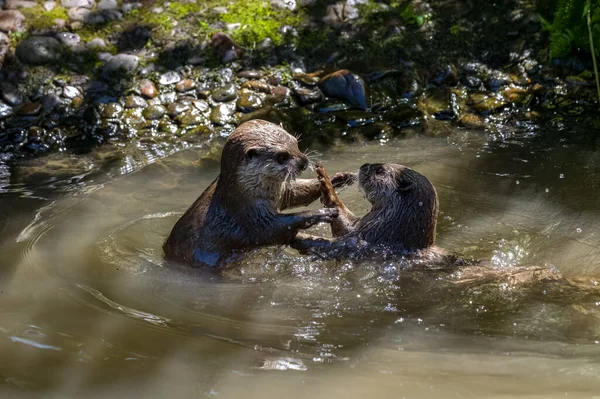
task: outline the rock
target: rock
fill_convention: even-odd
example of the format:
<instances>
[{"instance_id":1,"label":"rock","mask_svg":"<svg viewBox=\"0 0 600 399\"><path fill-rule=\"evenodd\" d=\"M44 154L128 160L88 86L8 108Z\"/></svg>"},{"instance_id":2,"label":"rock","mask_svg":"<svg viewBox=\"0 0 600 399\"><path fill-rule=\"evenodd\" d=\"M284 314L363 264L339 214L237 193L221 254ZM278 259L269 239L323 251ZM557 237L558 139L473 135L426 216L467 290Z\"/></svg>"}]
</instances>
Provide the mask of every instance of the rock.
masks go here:
<instances>
[{"instance_id":1,"label":"rock","mask_svg":"<svg viewBox=\"0 0 600 399\"><path fill-rule=\"evenodd\" d=\"M127 97L125 101L125 108L129 109L134 108L145 108L147 105L147 103L142 97L138 96L132 94Z\"/></svg>"},{"instance_id":2,"label":"rock","mask_svg":"<svg viewBox=\"0 0 600 399\"><path fill-rule=\"evenodd\" d=\"M94 5L94 0L61 0L61 5L66 8L86 8L91 9Z\"/></svg>"},{"instance_id":3,"label":"rock","mask_svg":"<svg viewBox=\"0 0 600 399\"><path fill-rule=\"evenodd\" d=\"M258 91L263 93L270 94L272 90L273 87L269 84L268 83L255 80L249 80L251 81L244 82L241 86L241 88L244 88L249 89L254 91Z\"/></svg>"},{"instance_id":4,"label":"rock","mask_svg":"<svg viewBox=\"0 0 600 399\"><path fill-rule=\"evenodd\" d=\"M164 85L169 85L174 84L180 81L181 77L178 73L173 71L169 71L161 75L159 79L159 84Z\"/></svg>"},{"instance_id":5,"label":"rock","mask_svg":"<svg viewBox=\"0 0 600 399\"><path fill-rule=\"evenodd\" d=\"M159 95L159 98L162 104L169 104L175 101L177 97L176 93L174 92L164 92Z\"/></svg>"},{"instance_id":6,"label":"rock","mask_svg":"<svg viewBox=\"0 0 600 399\"><path fill-rule=\"evenodd\" d=\"M139 63L139 59L137 56L128 54L118 54L110 58L103 68L103 72L108 74L120 71L129 72L133 71L138 68Z\"/></svg>"},{"instance_id":7,"label":"rock","mask_svg":"<svg viewBox=\"0 0 600 399\"><path fill-rule=\"evenodd\" d=\"M232 32L240 28L241 27L241 23L229 23L225 25L227 26L226 27L228 32Z\"/></svg>"},{"instance_id":8,"label":"rock","mask_svg":"<svg viewBox=\"0 0 600 399\"><path fill-rule=\"evenodd\" d=\"M6 11L0 11L0 31L5 32L24 32L23 22L25 18L21 12L14 10L10 10Z\"/></svg>"},{"instance_id":9,"label":"rock","mask_svg":"<svg viewBox=\"0 0 600 399\"><path fill-rule=\"evenodd\" d=\"M486 128L486 124L484 120L481 116L475 114L467 113L463 115L458 119L458 124L463 127L474 129L482 129Z\"/></svg>"},{"instance_id":10,"label":"rock","mask_svg":"<svg viewBox=\"0 0 600 399\"><path fill-rule=\"evenodd\" d=\"M87 42L86 47L89 49L94 50L105 49L107 46L105 41L101 38L94 38Z\"/></svg>"},{"instance_id":11,"label":"rock","mask_svg":"<svg viewBox=\"0 0 600 399\"><path fill-rule=\"evenodd\" d=\"M216 32L211 38L211 45L223 63L227 63L237 59L242 56L242 51L233 41L230 37L225 34L221 32Z\"/></svg>"},{"instance_id":12,"label":"rock","mask_svg":"<svg viewBox=\"0 0 600 399\"><path fill-rule=\"evenodd\" d=\"M100 61L108 62L109 61L113 58L113 55L111 53L107 52L98 52L96 55L97 59Z\"/></svg>"},{"instance_id":13,"label":"rock","mask_svg":"<svg viewBox=\"0 0 600 399\"><path fill-rule=\"evenodd\" d=\"M73 86L65 86L63 90L63 95L64 97L73 99L74 98L81 95L81 91L77 88Z\"/></svg>"},{"instance_id":14,"label":"rock","mask_svg":"<svg viewBox=\"0 0 600 399\"><path fill-rule=\"evenodd\" d=\"M196 100L194 101L193 102L193 106L198 110L203 113L207 112L210 108L210 107L207 102L206 102L202 100Z\"/></svg>"},{"instance_id":15,"label":"rock","mask_svg":"<svg viewBox=\"0 0 600 399\"><path fill-rule=\"evenodd\" d=\"M123 17L122 13L117 10L110 9L100 10L100 14L103 19L107 21L114 21L121 20Z\"/></svg>"},{"instance_id":16,"label":"rock","mask_svg":"<svg viewBox=\"0 0 600 399\"><path fill-rule=\"evenodd\" d=\"M20 42L15 51L17 56L21 62L30 65L42 65L55 63L61 59L62 53L62 47L59 41L54 38L45 36L32 36Z\"/></svg>"},{"instance_id":17,"label":"rock","mask_svg":"<svg viewBox=\"0 0 600 399\"><path fill-rule=\"evenodd\" d=\"M146 97L151 99L157 97L159 93L155 85L152 81L148 79L145 79L140 82L139 88L142 95Z\"/></svg>"},{"instance_id":18,"label":"rock","mask_svg":"<svg viewBox=\"0 0 600 399\"><path fill-rule=\"evenodd\" d=\"M4 9L11 10L11 9L30 8L34 7L38 4L34 1L26 0L6 0L5 2Z\"/></svg>"},{"instance_id":19,"label":"rock","mask_svg":"<svg viewBox=\"0 0 600 399\"><path fill-rule=\"evenodd\" d=\"M298 101L302 105L306 105L312 103L318 102L322 100L322 95L320 91L316 88L309 88L301 86L293 87L294 94Z\"/></svg>"},{"instance_id":20,"label":"rock","mask_svg":"<svg viewBox=\"0 0 600 399\"><path fill-rule=\"evenodd\" d=\"M9 54L10 50L10 39L6 33L0 32L0 68L2 68L5 59L7 54Z\"/></svg>"},{"instance_id":21,"label":"rock","mask_svg":"<svg viewBox=\"0 0 600 399\"><path fill-rule=\"evenodd\" d=\"M183 79L177 83L175 87L176 91L181 93L186 92L192 90L196 87L196 83L193 80L189 79Z\"/></svg>"},{"instance_id":22,"label":"rock","mask_svg":"<svg viewBox=\"0 0 600 399\"><path fill-rule=\"evenodd\" d=\"M452 108L451 92L449 88L445 87L436 87L427 91L419 100L419 108L427 114L432 116L436 119L444 120L454 118L453 106Z\"/></svg>"},{"instance_id":23,"label":"rock","mask_svg":"<svg viewBox=\"0 0 600 399\"><path fill-rule=\"evenodd\" d=\"M348 103L349 105L363 109L367 109L367 95L364 80L359 76L354 74L348 70L339 70L322 78L319 83L320 87L327 96L340 99Z\"/></svg>"},{"instance_id":24,"label":"rock","mask_svg":"<svg viewBox=\"0 0 600 399\"><path fill-rule=\"evenodd\" d=\"M263 98L258 94L252 91L246 89L242 89L239 94L236 104L237 110L243 112L252 112L256 110L262 106Z\"/></svg>"},{"instance_id":25,"label":"rock","mask_svg":"<svg viewBox=\"0 0 600 399\"><path fill-rule=\"evenodd\" d=\"M39 114L42 108L40 103L38 102L32 102L30 103L26 103L21 106L18 110L17 113L22 116L33 116Z\"/></svg>"},{"instance_id":26,"label":"rock","mask_svg":"<svg viewBox=\"0 0 600 399\"><path fill-rule=\"evenodd\" d=\"M42 97L41 101L42 109L46 111L52 110L53 109L62 102L58 95L53 93L49 93Z\"/></svg>"},{"instance_id":27,"label":"rock","mask_svg":"<svg viewBox=\"0 0 600 399\"><path fill-rule=\"evenodd\" d=\"M295 11L297 6L296 1L297 0L271 0L271 7L275 9L287 9L293 11Z\"/></svg>"},{"instance_id":28,"label":"rock","mask_svg":"<svg viewBox=\"0 0 600 399\"><path fill-rule=\"evenodd\" d=\"M244 70L237 73L237 76L241 78L252 79L257 79L261 77L262 76L262 72L258 70Z\"/></svg>"},{"instance_id":29,"label":"rock","mask_svg":"<svg viewBox=\"0 0 600 399\"><path fill-rule=\"evenodd\" d=\"M137 2L135 3L124 3L121 8L121 9L123 12L124 13L128 13L135 9L142 7L142 3L141 2Z\"/></svg>"},{"instance_id":30,"label":"rock","mask_svg":"<svg viewBox=\"0 0 600 399\"><path fill-rule=\"evenodd\" d=\"M532 94L529 90L517 87L513 87L507 86L501 93L504 99L511 103L519 105L523 105L529 102L532 98Z\"/></svg>"},{"instance_id":31,"label":"rock","mask_svg":"<svg viewBox=\"0 0 600 399\"><path fill-rule=\"evenodd\" d=\"M43 3L43 7L46 12L48 12L52 11L55 7L56 6L56 2L54 1L46 1Z\"/></svg>"},{"instance_id":32,"label":"rock","mask_svg":"<svg viewBox=\"0 0 600 399\"><path fill-rule=\"evenodd\" d=\"M230 84L223 87L217 89L212 92L212 97L215 102L228 102L236 99L237 95L236 91L235 86Z\"/></svg>"},{"instance_id":33,"label":"rock","mask_svg":"<svg viewBox=\"0 0 600 399\"><path fill-rule=\"evenodd\" d=\"M267 37L261 41L257 44L257 48L259 52L268 52L272 51L275 47L272 39Z\"/></svg>"},{"instance_id":34,"label":"rock","mask_svg":"<svg viewBox=\"0 0 600 399\"><path fill-rule=\"evenodd\" d=\"M447 64L438 70L435 78L434 79L434 83L439 86L442 85L455 86L458 81L458 72L455 66L451 64Z\"/></svg>"},{"instance_id":35,"label":"rock","mask_svg":"<svg viewBox=\"0 0 600 399\"><path fill-rule=\"evenodd\" d=\"M142 114L146 120L157 120L161 119L163 115L165 115L167 110L164 106L160 105L151 105L144 109Z\"/></svg>"},{"instance_id":36,"label":"rock","mask_svg":"<svg viewBox=\"0 0 600 399\"><path fill-rule=\"evenodd\" d=\"M85 101L85 99L81 96L75 96L71 101L71 107L75 109L78 109L84 105Z\"/></svg>"},{"instance_id":37,"label":"rock","mask_svg":"<svg viewBox=\"0 0 600 399\"><path fill-rule=\"evenodd\" d=\"M10 83L6 82L0 83L0 89L2 100L9 105L13 106L21 104L23 101L23 97L16 87Z\"/></svg>"},{"instance_id":38,"label":"rock","mask_svg":"<svg viewBox=\"0 0 600 399\"><path fill-rule=\"evenodd\" d=\"M62 32L55 35L56 39L60 41L63 45L69 48L74 48L81 45L81 38L78 34L67 32Z\"/></svg>"},{"instance_id":39,"label":"rock","mask_svg":"<svg viewBox=\"0 0 600 399\"><path fill-rule=\"evenodd\" d=\"M117 10L118 8L118 4L116 0L100 0L100 1L97 5L97 9L100 10Z\"/></svg>"},{"instance_id":40,"label":"rock","mask_svg":"<svg viewBox=\"0 0 600 399\"><path fill-rule=\"evenodd\" d=\"M302 83L307 86L316 86L319 82L318 72L317 74L296 73L295 75L294 73L294 80L295 80Z\"/></svg>"},{"instance_id":41,"label":"rock","mask_svg":"<svg viewBox=\"0 0 600 399\"><path fill-rule=\"evenodd\" d=\"M190 109L190 105L176 102L173 102L168 105L167 110L168 115L172 117L175 117Z\"/></svg>"},{"instance_id":42,"label":"rock","mask_svg":"<svg viewBox=\"0 0 600 399\"><path fill-rule=\"evenodd\" d=\"M120 103L115 102L114 103L110 103L106 105L106 106L103 110L101 116L104 119L116 119L120 117L123 112L123 108Z\"/></svg>"},{"instance_id":43,"label":"rock","mask_svg":"<svg viewBox=\"0 0 600 399\"><path fill-rule=\"evenodd\" d=\"M496 96L485 93L471 93L466 103L474 110L482 113L487 114L492 113L501 109L508 104L505 100L497 98Z\"/></svg>"},{"instance_id":44,"label":"rock","mask_svg":"<svg viewBox=\"0 0 600 399\"><path fill-rule=\"evenodd\" d=\"M0 102L0 119L3 119L11 115L12 115L13 111L12 107L2 102Z\"/></svg>"},{"instance_id":45,"label":"rock","mask_svg":"<svg viewBox=\"0 0 600 399\"><path fill-rule=\"evenodd\" d=\"M224 14L228 13L228 11L227 7L223 7L221 6L219 7L215 7L212 9L213 13L218 14L216 15Z\"/></svg>"},{"instance_id":46,"label":"rock","mask_svg":"<svg viewBox=\"0 0 600 399\"><path fill-rule=\"evenodd\" d=\"M210 115L210 119L213 124L220 126L222 126L233 122L235 109L235 104L231 103L227 103L223 104L220 104L212 109Z\"/></svg>"},{"instance_id":47,"label":"rock","mask_svg":"<svg viewBox=\"0 0 600 399\"><path fill-rule=\"evenodd\" d=\"M105 22L105 18L99 13L86 8L80 7L75 8L68 9L68 15L71 21L79 21L83 22L87 24L101 24Z\"/></svg>"},{"instance_id":48,"label":"rock","mask_svg":"<svg viewBox=\"0 0 600 399\"><path fill-rule=\"evenodd\" d=\"M286 87L282 86L276 86L271 89L271 94L266 97L265 102L272 105L281 104L287 103L289 99L290 94L290 90Z\"/></svg>"},{"instance_id":49,"label":"rock","mask_svg":"<svg viewBox=\"0 0 600 399\"><path fill-rule=\"evenodd\" d=\"M58 30L61 30L65 28L67 23L67 21L63 19L59 18L55 18L57 19L54 19L55 28ZM72 25L70 26L74 29L76 29L76 27Z\"/></svg>"},{"instance_id":50,"label":"rock","mask_svg":"<svg viewBox=\"0 0 600 399\"><path fill-rule=\"evenodd\" d=\"M176 119L181 125L186 126L197 125L203 123L205 119L203 115L197 110L193 108L191 108L184 113L178 116Z\"/></svg>"}]
</instances>

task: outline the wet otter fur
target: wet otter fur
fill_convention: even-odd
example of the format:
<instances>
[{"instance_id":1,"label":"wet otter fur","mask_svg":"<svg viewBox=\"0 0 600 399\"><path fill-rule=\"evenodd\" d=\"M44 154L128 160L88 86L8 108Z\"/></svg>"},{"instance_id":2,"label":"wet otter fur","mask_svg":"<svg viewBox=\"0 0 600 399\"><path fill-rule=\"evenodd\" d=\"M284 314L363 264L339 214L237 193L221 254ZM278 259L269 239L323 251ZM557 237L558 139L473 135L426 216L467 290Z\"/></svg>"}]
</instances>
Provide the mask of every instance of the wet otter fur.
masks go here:
<instances>
[{"instance_id":1,"label":"wet otter fur","mask_svg":"<svg viewBox=\"0 0 600 399\"><path fill-rule=\"evenodd\" d=\"M406 166L395 164L364 164L359 171L359 187L373 207L362 219L358 219L341 201L331 189L331 184L323 166L317 166L317 173L322 186L322 201L327 208L339 209L340 215L331 224L334 240L330 240L299 234L291 246L302 251L342 255L363 250L386 252L405 255L430 249L434 245L439 203L436 190L426 177Z\"/></svg>"},{"instance_id":2,"label":"wet otter fur","mask_svg":"<svg viewBox=\"0 0 600 399\"><path fill-rule=\"evenodd\" d=\"M279 126L263 120L250 120L236 128L225 144L222 154L220 174L181 217L175 225L163 246L167 258L198 266L221 266L237 251L260 246L289 244L300 229L305 229L322 222L330 223L340 212L334 208L330 208L283 214L278 211L290 207L309 204L320 197L320 182L316 179L295 179L307 167L310 161L298 148L297 140ZM334 185L352 184L352 173L341 173L334 176Z\"/></svg>"}]
</instances>

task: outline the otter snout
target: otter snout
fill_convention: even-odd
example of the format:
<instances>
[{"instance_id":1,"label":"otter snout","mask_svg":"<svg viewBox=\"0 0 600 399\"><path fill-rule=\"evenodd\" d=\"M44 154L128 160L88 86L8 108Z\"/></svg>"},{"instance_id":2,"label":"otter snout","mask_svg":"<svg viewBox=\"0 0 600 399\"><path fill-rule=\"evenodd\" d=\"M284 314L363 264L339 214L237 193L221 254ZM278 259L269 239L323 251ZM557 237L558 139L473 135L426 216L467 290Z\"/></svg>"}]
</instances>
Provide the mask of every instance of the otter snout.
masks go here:
<instances>
[{"instance_id":1,"label":"otter snout","mask_svg":"<svg viewBox=\"0 0 600 399\"><path fill-rule=\"evenodd\" d=\"M298 158L298 167L300 171L301 172L305 171L307 168L309 164L309 160L308 159L304 154L300 154Z\"/></svg>"}]
</instances>

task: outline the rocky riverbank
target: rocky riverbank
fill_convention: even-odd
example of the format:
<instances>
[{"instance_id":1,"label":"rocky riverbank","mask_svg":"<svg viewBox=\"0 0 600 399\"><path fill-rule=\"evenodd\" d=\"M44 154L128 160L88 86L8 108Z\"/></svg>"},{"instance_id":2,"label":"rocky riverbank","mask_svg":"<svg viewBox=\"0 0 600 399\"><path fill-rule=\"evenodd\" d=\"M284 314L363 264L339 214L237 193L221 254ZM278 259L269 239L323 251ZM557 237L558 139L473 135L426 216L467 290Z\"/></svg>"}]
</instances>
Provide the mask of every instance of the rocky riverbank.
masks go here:
<instances>
[{"instance_id":1,"label":"rocky riverbank","mask_svg":"<svg viewBox=\"0 0 600 399\"><path fill-rule=\"evenodd\" d=\"M577 73L587 68L580 63L549 65L534 3L508 2L502 6L439 1L377 2L368 0L316 1L307 0L235 1L223 5L218 2L123 2L116 0L62 0L58 1L0 0L0 163L5 164L54 152L85 153L101 145L133 141L162 149L159 153L228 135L237 123L257 117L283 123L290 131L303 134L303 145L317 148L331 145L340 140L382 140L412 134L441 135L456 127L499 133L513 122L581 114L597 107L591 76Z\"/></svg>"}]
</instances>

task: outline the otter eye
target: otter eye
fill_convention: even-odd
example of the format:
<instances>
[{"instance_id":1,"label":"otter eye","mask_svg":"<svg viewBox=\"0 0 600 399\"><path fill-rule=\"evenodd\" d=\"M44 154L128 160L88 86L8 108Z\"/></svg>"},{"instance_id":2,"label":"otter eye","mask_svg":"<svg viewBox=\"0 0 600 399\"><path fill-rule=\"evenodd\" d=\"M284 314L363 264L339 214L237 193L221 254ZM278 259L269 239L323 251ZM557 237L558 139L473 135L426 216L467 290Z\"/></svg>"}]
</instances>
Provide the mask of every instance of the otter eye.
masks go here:
<instances>
[{"instance_id":1,"label":"otter eye","mask_svg":"<svg viewBox=\"0 0 600 399\"><path fill-rule=\"evenodd\" d=\"M247 155L248 159L252 159L258 156L259 154L259 150L255 148L250 148L246 153L246 157Z\"/></svg>"},{"instance_id":2,"label":"otter eye","mask_svg":"<svg viewBox=\"0 0 600 399\"><path fill-rule=\"evenodd\" d=\"M376 175L383 175L385 172L385 168L383 166L379 166L375 171Z\"/></svg>"},{"instance_id":3,"label":"otter eye","mask_svg":"<svg viewBox=\"0 0 600 399\"><path fill-rule=\"evenodd\" d=\"M280 152L276 154L275 157L276 162L280 164L284 164L286 162L290 159L290 154L286 152Z\"/></svg>"}]
</instances>

